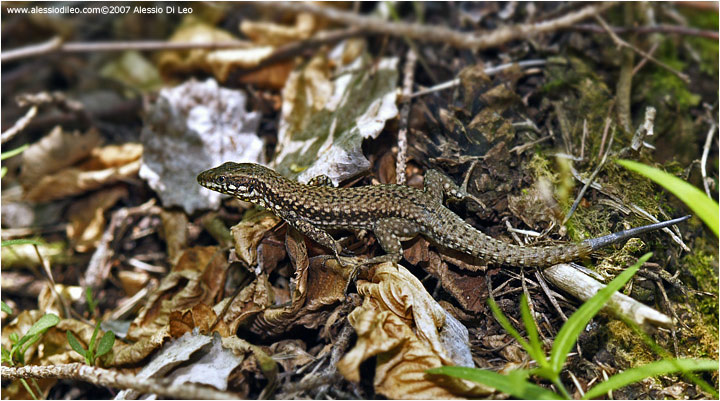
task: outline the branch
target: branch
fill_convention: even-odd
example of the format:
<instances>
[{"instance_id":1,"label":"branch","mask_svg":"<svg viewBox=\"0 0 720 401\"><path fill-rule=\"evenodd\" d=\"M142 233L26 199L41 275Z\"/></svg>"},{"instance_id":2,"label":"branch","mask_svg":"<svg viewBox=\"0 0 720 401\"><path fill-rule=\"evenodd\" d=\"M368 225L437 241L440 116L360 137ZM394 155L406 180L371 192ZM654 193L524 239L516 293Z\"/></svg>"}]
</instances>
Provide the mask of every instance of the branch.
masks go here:
<instances>
[{"instance_id":1,"label":"branch","mask_svg":"<svg viewBox=\"0 0 720 401\"><path fill-rule=\"evenodd\" d=\"M101 386L124 389L131 389L143 394L152 394L173 399L238 399L239 395L193 384L172 384L167 380L160 380L149 378L142 379L134 375L126 374L113 370L109 370L78 363L41 366L35 365L19 367L10 367L4 366L0 368L2 380L11 380L33 378L38 379L47 378L81 380Z\"/></svg>"},{"instance_id":2,"label":"branch","mask_svg":"<svg viewBox=\"0 0 720 401\"><path fill-rule=\"evenodd\" d=\"M542 274L545 278L556 286L584 302L593 296L606 285L580 272L568 264L558 264L542 270ZM651 326L672 327L672 321L668 316L645 305L622 293L616 292L602 309L619 317L628 319L643 327Z\"/></svg>"},{"instance_id":3,"label":"branch","mask_svg":"<svg viewBox=\"0 0 720 401\"><path fill-rule=\"evenodd\" d=\"M478 50L496 47L510 41L532 37L544 32L548 32L571 27L575 23L603 12L616 4L615 2L606 2L589 6L555 19L542 22L501 27L492 31L481 33L467 33L454 30L445 27L401 22L391 22L375 17L366 16L309 3L289 2L257 2L258 6L275 12L280 11L298 13L307 12L332 21L361 28L371 32L396 36L404 36L409 38L428 42L445 43L458 48L464 48Z\"/></svg>"},{"instance_id":4,"label":"branch","mask_svg":"<svg viewBox=\"0 0 720 401\"><path fill-rule=\"evenodd\" d=\"M124 51L129 50L146 51L169 50L181 50L204 49L211 50L241 48L253 47L253 42L237 40L233 41L211 42L180 42L158 41L123 41L101 42L80 42L62 43L62 39L55 37L49 41L20 48L1 52L0 55L0 62L3 63L29 57L42 55L56 52L63 53L74 53L108 51Z\"/></svg>"},{"instance_id":5,"label":"branch","mask_svg":"<svg viewBox=\"0 0 720 401\"><path fill-rule=\"evenodd\" d=\"M614 33L621 34L630 32L643 34L648 33L663 33L676 34L688 36L696 36L714 40L718 40L718 32L716 31L705 30L677 25L664 25L649 26L627 27L609 27ZM598 33L606 33L605 29L599 25L593 24L578 24L571 27L570 29Z\"/></svg>"}]
</instances>

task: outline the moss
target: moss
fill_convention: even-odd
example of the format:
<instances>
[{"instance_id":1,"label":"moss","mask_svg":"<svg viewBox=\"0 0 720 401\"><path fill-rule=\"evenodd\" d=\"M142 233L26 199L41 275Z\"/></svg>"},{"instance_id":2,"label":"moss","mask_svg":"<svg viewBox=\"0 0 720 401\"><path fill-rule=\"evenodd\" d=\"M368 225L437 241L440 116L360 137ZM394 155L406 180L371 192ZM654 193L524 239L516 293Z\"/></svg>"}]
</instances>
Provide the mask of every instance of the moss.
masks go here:
<instances>
[{"instance_id":1,"label":"moss","mask_svg":"<svg viewBox=\"0 0 720 401\"><path fill-rule=\"evenodd\" d=\"M694 307L702 316L706 326L713 331L716 341L718 337L718 329L717 324L719 315L718 308L718 265L717 252L713 253L706 251L707 245L704 238L699 238L694 245L692 252L684 256L681 261L681 280L701 292L692 292L689 296L690 302Z\"/></svg>"}]
</instances>

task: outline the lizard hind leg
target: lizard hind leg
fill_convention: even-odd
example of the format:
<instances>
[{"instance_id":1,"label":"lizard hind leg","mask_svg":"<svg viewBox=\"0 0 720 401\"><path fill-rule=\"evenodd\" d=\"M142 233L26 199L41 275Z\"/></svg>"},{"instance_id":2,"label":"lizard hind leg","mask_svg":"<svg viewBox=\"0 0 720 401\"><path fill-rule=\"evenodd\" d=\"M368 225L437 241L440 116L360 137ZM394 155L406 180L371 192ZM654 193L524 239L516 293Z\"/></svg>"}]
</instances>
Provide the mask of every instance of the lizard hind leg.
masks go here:
<instances>
[{"instance_id":1,"label":"lizard hind leg","mask_svg":"<svg viewBox=\"0 0 720 401\"><path fill-rule=\"evenodd\" d=\"M424 191L433 199L442 204L443 196L452 202L458 202L467 199L471 199L480 205L483 209L487 209L485 205L476 197L467 192L466 188L460 187L451 179L437 170L432 169L426 172L424 180Z\"/></svg>"}]
</instances>

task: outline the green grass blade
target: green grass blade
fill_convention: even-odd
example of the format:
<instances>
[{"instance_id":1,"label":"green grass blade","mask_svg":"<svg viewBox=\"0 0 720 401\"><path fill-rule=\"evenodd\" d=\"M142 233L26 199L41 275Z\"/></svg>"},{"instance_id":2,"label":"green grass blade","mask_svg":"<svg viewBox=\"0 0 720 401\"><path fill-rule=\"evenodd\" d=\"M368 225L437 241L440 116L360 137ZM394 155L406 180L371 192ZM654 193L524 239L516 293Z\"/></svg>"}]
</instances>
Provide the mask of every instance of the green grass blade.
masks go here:
<instances>
[{"instance_id":1,"label":"green grass blade","mask_svg":"<svg viewBox=\"0 0 720 401\"><path fill-rule=\"evenodd\" d=\"M628 160L617 160L617 163L630 170L640 174L646 177L665 188L683 201L714 233L718 238L719 234L719 207L717 202L710 198L699 189L681 179L656 168L632 161Z\"/></svg>"},{"instance_id":2,"label":"green grass blade","mask_svg":"<svg viewBox=\"0 0 720 401\"><path fill-rule=\"evenodd\" d=\"M45 244L41 241L37 240L25 239L16 239L12 240L6 240L2 241L0 245L3 247L7 246L18 245L24 245L28 244L35 245L43 245Z\"/></svg>"},{"instance_id":3,"label":"green grass blade","mask_svg":"<svg viewBox=\"0 0 720 401\"><path fill-rule=\"evenodd\" d=\"M627 269L610 282L608 285L587 301L574 313L570 317L561 328L555 339L551 353L550 360L550 366L558 375L561 371L568 354L575 343L580 334L589 322L602 308L614 293L624 286L637 271L652 255L652 253L647 253L639 259L637 263Z\"/></svg>"},{"instance_id":4,"label":"green grass blade","mask_svg":"<svg viewBox=\"0 0 720 401\"><path fill-rule=\"evenodd\" d=\"M12 308L11 308L3 301L2 302L2 311L9 315L13 315L11 314L13 313Z\"/></svg>"},{"instance_id":5,"label":"green grass blade","mask_svg":"<svg viewBox=\"0 0 720 401\"><path fill-rule=\"evenodd\" d=\"M5 160L21 153L28 148L29 144L25 144L15 149L5 152L0 153L0 160Z\"/></svg>"},{"instance_id":6,"label":"green grass blade","mask_svg":"<svg viewBox=\"0 0 720 401\"><path fill-rule=\"evenodd\" d=\"M536 358L535 351L530 345L520 334L514 327L507 318L502 312L492 298L488 298L488 304L494 316L498 322L509 334L515 338L518 342L525 350L529 354L535 359Z\"/></svg>"},{"instance_id":7,"label":"green grass blade","mask_svg":"<svg viewBox=\"0 0 720 401\"><path fill-rule=\"evenodd\" d=\"M540 341L537 327L531 314L527 298L524 293L521 298L521 316L524 323L529 341L529 345L533 352L529 354L533 357L540 367L549 367L549 365L546 358Z\"/></svg>"},{"instance_id":8,"label":"green grass blade","mask_svg":"<svg viewBox=\"0 0 720 401\"><path fill-rule=\"evenodd\" d=\"M718 361L703 359L696 360L688 359L677 359L673 360L663 360L647 364L639 367L633 368L612 376L606 381L600 383L589 390L582 399L588 399L600 397L610 391L615 390L650 377L667 374L678 373L686 371L718 370Z\"/></svg>"},{"instance_id":9,"label":"green grass blade","mask_svg":"<svg viewBox=\"0 0 720 401\"><path fill-rule=\"evenodd\" d=\"M492 371L466 367L454 366L446 366L438 368L430 369L426 373L435 374L442 374L483 384L520 399L536 399L551 400L561 398L558 394L527 381L526 382L527 372L515 371L510 375L503 375Z\"/></svg>"}]
</instances>

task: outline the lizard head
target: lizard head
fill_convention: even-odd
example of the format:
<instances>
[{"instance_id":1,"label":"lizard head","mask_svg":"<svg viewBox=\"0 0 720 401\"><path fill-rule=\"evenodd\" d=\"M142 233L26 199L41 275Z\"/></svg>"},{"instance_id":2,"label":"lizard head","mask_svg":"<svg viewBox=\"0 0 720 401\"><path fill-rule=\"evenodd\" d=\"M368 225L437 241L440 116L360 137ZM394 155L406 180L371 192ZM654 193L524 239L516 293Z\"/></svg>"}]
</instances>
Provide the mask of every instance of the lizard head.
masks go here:
<instances>
[{"instance_id":1,"label":"lizard head","mask_svg":"<svg viewBox=\"0 0 720 401\"><path fill-rule=\"evenodd\" d=\"M230 195L245 201L260 204L264 203L262 192L265 185L264 179L274 177L275 173L271 170L261 165L249 163L240 163L226 162L220 166L204 171L197 176L198 183L204 187L221 193Z\"/></svg>"}]
</instances>

